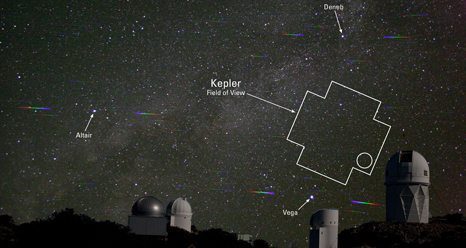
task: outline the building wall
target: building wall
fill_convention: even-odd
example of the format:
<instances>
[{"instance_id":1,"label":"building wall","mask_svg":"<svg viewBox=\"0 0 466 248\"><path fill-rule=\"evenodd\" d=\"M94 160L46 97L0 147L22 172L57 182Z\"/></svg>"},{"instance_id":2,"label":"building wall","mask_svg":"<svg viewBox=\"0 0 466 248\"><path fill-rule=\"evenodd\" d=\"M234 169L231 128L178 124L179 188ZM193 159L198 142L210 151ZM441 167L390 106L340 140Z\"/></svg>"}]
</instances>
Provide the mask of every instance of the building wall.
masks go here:
<instances>
[{"instance_id":1,"label":"building wall","mask_svg":"<svg viewBox=\"0 0 466 248\"><path fill-rule=\"evenodd\" d=\"M334 226L330 226L332 227L321 227L318 229L314 229L310 231L309 246L311 248L337 248L338 246L338 227Z\"/></svg>"},{"instance_id":2,"label":"building wall","mask_svg":"<svg viewBox=\"0 0 466 248\"><path fill-rule=\"evenodd\" d=\"M170 218L170 226L177 227L185 230L189 232L191 232L191 216L183 215L172 215Z\"/></svg>"},{"instance_id":3,"label":"building wall","mask_svg":"<svg viewBox=\"0 0 466 248\"><path fill-rule=\"evenodd\" d=\"M167 218L163 217L158 217L138 216L129 216L128 225L132 233L140 235L148 235L167 236L167 228L168 222Z\"/></svg>"},{"instance_id":4,"label":"building wall","mask_svg":"<svg viewBox=\"0 0 466 248\"><path fill-rule=\"evenodd\" d=\"M309 243L309 248L316 248L320 247L319 245L320 241L319 239L320 233L319 229L312 229L310 230Z\"/></svg>"},{"instance_id":5,"label":"building wall","mask_svg":"<svg viewBox=\"0 0 466 248\"><path fill-rule=\"evenodd\" d=\"M414 185L403 184L405 185L391 185L387 186L386 199L386 217L387 221L418 223L428 223L429 213L429 191L427 185L412 184Z\"/></svg>"},{"instance_id":6,"label":"building wall","mask_svg":"<svg viewBox=\"0 0 466 248\"><path fill-rule=\"evenodd\" d=\"M309 239L309 248L337 248L338 244L338 224L339 214L338 210L334 209L321 209L312 215L310 223L311 227Z\"/></svg>"}]
</instances>

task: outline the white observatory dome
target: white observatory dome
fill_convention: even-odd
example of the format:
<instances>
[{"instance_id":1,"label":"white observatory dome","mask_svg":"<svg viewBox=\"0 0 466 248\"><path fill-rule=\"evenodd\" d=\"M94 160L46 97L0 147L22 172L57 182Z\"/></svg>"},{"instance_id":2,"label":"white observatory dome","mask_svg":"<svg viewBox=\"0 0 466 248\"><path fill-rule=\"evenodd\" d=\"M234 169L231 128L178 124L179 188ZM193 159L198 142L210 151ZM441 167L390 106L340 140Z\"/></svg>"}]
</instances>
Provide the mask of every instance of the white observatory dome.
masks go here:
<instances>
[{"instance_id":1,"label":"white observatory dome","mask_svg":"<svg viewBox=\"0 0 466 248\"><path fill-rule=\"evenodd\" d=\"M170 211L170 214L173 215L181 215L192 216L192 210L190 205L186 199L178 198L176 200L169 204L168 209L167 207L167 212Z\"/></svg>"},{"instance_id":2,"label":"white observatory dome","mask_svg":"<svg viewBox=\"0 0 466 248\"><path fill-rule=\"evenodd\" d=\"M385 185L396 184L417 184L430 185L430 176L428 163L424 157L419 153L415 151L400 151L393 155L390 159L386 167L385 180Z\"/></svg>"}]
</instances>

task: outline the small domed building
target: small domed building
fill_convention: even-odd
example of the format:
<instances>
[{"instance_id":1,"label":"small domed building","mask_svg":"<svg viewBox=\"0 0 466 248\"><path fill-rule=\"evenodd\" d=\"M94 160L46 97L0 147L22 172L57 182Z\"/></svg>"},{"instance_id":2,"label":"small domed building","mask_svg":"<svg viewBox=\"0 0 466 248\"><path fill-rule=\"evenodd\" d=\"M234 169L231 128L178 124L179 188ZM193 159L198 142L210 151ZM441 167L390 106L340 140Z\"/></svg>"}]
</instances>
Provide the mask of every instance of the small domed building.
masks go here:
<instances>
[{"instance_id":1,"label":"small domed building","mask_svg":"<svg viewBox=\"0 0 466 248\"><path fill-rule=\"evenodd\" d=\"M163 202L152 196L145 196L138 199L133 205L131 212L132 213L128 218L128 225L131 231L136 234L141 235L166 236L168 226L177 227L185 230L189 232L191 231L191 226L192 210L190 205L186 199L179 198L170 202L165 209Z\"/></svg>"},{"instance_id":2,"label":"small domed building","mask_svg":"<svg viewBox=\"0 0 466 248\"><path fill-rule=\"evenodd\" d=\"M177 227L185 230L189 232L191 232L191 226L192 210L190 205L187 201L186 199L178 198L177 199L169 203L168 207L167 208L167 214L170 218L170 226Z\"/></svg>"},{"instance_id":3,"label":"small domed building","mask_svg":"<svg viewBox=\"0 0 466 248\"><path fill-rule=\"evenodd\" d=\"M385 177L386 193L386 221L420 223L428 223L429 215L429 188L430 182L429 165L425 158L419 153L415 151L399 151L391 157L386 167Z\"/></svg>"}]
</instances>

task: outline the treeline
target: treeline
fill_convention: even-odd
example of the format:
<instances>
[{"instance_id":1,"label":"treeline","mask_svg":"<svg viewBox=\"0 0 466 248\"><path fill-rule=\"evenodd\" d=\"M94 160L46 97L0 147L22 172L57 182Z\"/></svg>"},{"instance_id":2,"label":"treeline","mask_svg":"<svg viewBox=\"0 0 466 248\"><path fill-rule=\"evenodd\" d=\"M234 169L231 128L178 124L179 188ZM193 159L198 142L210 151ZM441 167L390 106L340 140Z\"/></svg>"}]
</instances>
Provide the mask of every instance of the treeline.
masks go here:
<instances>
[{"instance_id":1,"label":"treeline","mask_svg":"<svg viewBox=\"0 0 466 248\"><path fill-rule=\"evenodd\" d=\"M339 247L343 248L350 247L415 247L466 247L466 221L462 214L452 214L441 217L435 217L431 219L428 224L414 223L368 222L357 227L344 230L339 234Z\"/></svg>"},{"instance_id":2,"label":"treeline","mask_svg":"<svg viewBox=\"0 0 466 248\"><path fill-rule=\"evenodd\" d=\"M167 237L142 236L131 234L127 226L108 221L97 221L88 216L74 213L73 209L66 209L60 212L54 213L48 218L18 225L15 224L11 216L5 215L0 215L0 247L5 248L42 247L107 247L176 248L182 248L193 247L200 248L204 247L209 248L266 248L270 246L265 240L255 240L252 245L247 242L238 240L235 234L229 233L219 229L211 229L203 231L194 231L190 233L178 228L169 228Z\"/></svg>"}]
</instances>

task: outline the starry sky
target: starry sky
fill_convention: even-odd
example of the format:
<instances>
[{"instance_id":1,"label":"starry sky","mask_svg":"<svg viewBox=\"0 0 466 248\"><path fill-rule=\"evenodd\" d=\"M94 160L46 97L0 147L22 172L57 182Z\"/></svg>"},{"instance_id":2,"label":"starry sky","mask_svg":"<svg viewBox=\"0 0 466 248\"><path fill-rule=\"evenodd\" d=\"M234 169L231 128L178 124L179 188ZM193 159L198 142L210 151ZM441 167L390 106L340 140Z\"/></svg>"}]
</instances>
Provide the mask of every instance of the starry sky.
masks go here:
<instances>
[{"instance_id":1,"label":"starry sky","mask_svg":"<svg viewBox=\"0 0 466 248\"><path fill-rule=\"evenodd\" d=\"M424 155L430 165L432 183L430 190L432 216L465 211L464 145L465 115L465 52L464 3L460 1L353 1L330 2L344 5L344 10L337 12L344 33L339 32L334 12L323 10L323 1L291 1L33 1L3 1L0 5L0 126L0 214L10 214L20 223L44 217L55 211L68 207L100 220L110 220L125 224L133 203L139 196L152 195L165 202L178 197L187 197L193 208L193 223L200 229L220 227L228 231L248 233L282 247L292 244L302 247L307 240L310 215L320 208L340 208L340 230L372 220L383 220L385 215L384 167L390 156L398 150L414 149ZM355 172L346 187L298 167L296 161L301 149L285 139L295 115L288 111L247 96L206 96L212 78L242 80L240 89L290 109L298 109L306 90L324 93L332 79L383 101L377 118L391 125L392 129L371 176ZM327 125L338 126L340 122L336 120L308 126L314 133L325 132ZM295 217L283 216L283 209L296 210L307 198L313 198ZM94 116L87 131L93 135L90 139L75 139L76 132L82 132L94 111ZM383 206L353 205L350 200L374 202ZM274 192L274 195L254 194L253 190ZM375 111L371 105L362 111ZM340 143L335 141L334 149L338 150ZM35 109L26 107L42 107L50 109Z\"/></svg>"}]
</instances>

